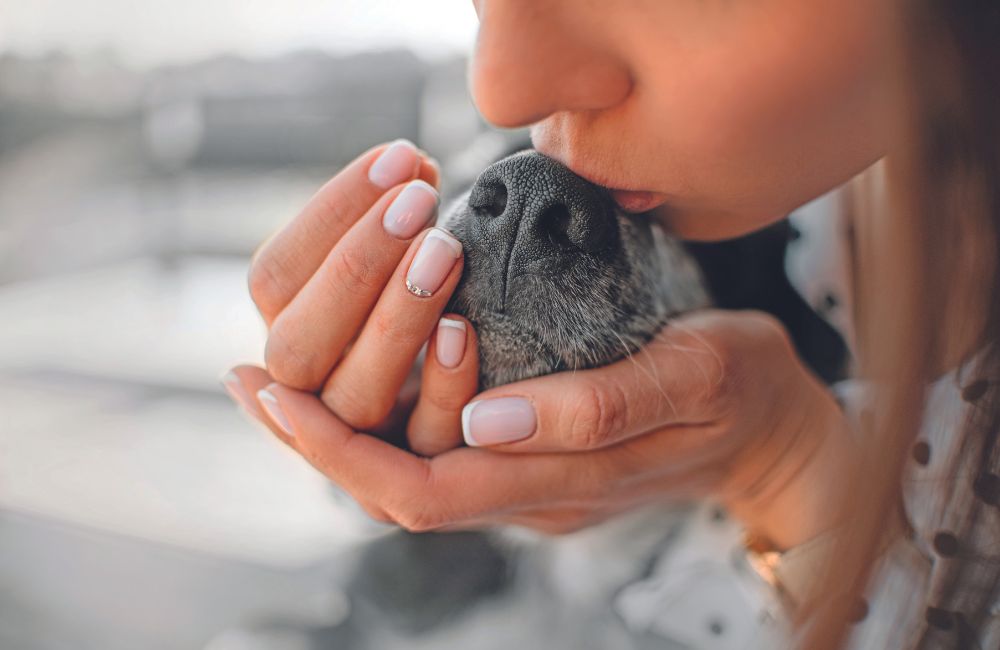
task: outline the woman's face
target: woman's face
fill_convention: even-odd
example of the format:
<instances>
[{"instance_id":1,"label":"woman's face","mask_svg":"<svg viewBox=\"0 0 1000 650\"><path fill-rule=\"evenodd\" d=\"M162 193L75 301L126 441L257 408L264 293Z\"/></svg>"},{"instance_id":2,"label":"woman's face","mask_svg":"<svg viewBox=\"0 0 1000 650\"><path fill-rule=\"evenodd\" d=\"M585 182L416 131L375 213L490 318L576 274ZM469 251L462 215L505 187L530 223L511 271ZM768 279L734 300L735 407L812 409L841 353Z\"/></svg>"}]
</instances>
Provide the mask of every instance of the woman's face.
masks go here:
<instances>
[{"instance_id":1,"label":"woman's face","mask_svg":"<svg viewBox=\"0 0 1000 650\"><path fill-rule=\"evenodd\" d=\"M883 155L894 109L889 98L890 54L895 37L890 0L474 0L481 25L471 75L474 98L485 119L501 127L532 125L533 145L599 185L611 188L622 207L637 212L652 209L680 237L716 240L739 235L781 218L800 205L846 181Z\"/></svg>"}]
</instances>

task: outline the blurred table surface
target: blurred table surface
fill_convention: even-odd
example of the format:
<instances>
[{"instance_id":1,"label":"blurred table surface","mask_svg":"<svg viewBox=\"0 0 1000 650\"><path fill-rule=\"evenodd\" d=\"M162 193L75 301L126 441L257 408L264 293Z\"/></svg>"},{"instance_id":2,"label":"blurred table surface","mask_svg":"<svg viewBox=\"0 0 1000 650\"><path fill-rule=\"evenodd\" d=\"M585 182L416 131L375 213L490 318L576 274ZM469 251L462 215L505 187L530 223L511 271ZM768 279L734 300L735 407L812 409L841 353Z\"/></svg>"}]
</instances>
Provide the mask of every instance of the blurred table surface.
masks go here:
<instances>
[{"instance_id":1,"label":"blurred table surface","mask_svg":"<svg viewBox=\"0 0 1000 650\"><path fill-rule=\"evenodd\" d=\"M279 566L299 566L327 553L332 545L353 539L352 523L330 496L329 483L260 427L244 418L222 392L217 378L236 361L259 361L265 332L245 292L245 262L191 259L169 269L149 259L46 281L26 282L0 289L0 481L0 507L245 560Z\"/></svg>"},{"instance_id":2,"label":"blurred table surface","mask_svg":"<svg viewBox=\"0 0 1000 650\"><path fill-rule=\"evenodd\" d=\"M234 363L260 361L265 332L246 294L244 259L188 258L169 264L146 258L77 274L0 286L0 604L0 627L10 636L20 627L57 636L52 644L32 645L27 637L0 637L21 647L139 647L198 647L196 641L257 609L276 611L298 608L306 601L331 597L331 580L315 569L366 535L356 515L339 506L328 481L259 426L241 415L218 385L218 376ZM68 646L59 635L75 638Z\"/></svg>"}]
</instances>

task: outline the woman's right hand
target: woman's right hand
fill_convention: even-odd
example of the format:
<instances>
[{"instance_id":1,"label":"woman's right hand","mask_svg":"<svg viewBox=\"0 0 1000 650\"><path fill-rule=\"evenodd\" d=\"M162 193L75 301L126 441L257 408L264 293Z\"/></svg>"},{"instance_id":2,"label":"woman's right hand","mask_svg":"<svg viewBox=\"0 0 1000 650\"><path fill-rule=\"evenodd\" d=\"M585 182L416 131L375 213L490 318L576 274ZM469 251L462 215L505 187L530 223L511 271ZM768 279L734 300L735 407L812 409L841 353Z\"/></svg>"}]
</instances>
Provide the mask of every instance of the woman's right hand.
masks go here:
<instances>
[{"instance_id":1,"label":"woman's right hand","mask_svg":"<svg viewBox=\"0 0 1000 650\"><path fill-rule=\"evenodd\" d=\"M444 308L461 275L463 262L461 244L441 229L427 230L435 222L438 199L439 170L433 161L408 141L398 141L371 148L328 181L310 200L298 216L265 243L255 255L249 273L250 294L269 329L265 355L268 375L282 385L320 394L322 400L338 417L360 431L383 429L392 414L403 421L396 404L420 350L433 333ZM465 325L463 340L446 331L436 343L449 342L459 353L430 360L424 376L459 376L458 385L475 385L478 367L474 332L465 320L455 316L448 319ZM437 396L432 389L421 394L417 419L410 425L423 432L451 425L449 440L459 436L460 409L472 394ZM246 388L236 390L248 411L262 413Z\"/></svg>"}]
</instances>

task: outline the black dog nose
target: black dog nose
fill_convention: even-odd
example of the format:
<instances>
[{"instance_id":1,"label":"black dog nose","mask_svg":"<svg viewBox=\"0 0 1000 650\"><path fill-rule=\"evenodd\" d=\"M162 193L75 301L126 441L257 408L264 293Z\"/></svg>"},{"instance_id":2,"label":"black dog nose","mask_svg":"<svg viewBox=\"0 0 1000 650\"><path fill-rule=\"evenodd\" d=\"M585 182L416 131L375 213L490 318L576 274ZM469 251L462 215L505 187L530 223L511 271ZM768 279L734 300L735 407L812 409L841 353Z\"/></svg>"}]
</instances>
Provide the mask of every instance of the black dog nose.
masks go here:
<instances>
[{"instance_id":1,"label":"black dog nose","mask_svg":"<svg viewBox=\"0 0 1000 650\"><path fill-rule=\"evenodd\" d=\"M468 204L477 217L473 235L494 255L500 254L512 264L526 265L536 259L577 254L597 254L614 246L617 241L617 224L611 202L603 190L575 174L560 163L535 151L525 151L497 162L482 173L471 190Z\"/></svg>"}]
</instances>

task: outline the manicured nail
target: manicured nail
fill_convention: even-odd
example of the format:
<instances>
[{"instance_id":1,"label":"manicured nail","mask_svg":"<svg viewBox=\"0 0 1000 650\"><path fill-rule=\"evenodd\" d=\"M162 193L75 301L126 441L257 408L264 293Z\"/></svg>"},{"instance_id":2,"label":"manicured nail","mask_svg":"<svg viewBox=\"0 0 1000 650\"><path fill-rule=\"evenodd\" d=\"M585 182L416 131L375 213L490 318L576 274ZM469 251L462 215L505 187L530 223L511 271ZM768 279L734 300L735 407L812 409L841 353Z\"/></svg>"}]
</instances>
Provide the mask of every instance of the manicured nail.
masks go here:
<instances>
[{"instance_id":1,"label":"manicured nail","mask_svg":"<svg viewBox=\"0 0 1000 650\"><path fill-rule=\"evenodd\" d=\"M473 402L465 406L462 413L462 423L465 442L470 446L490 445L520 440L528 437L534 432L536 425L535 411L527 399L519 397L505 397Z\"/></svg>"},{"instance_id":2,"label":"manicured nail","mask_svg":"<svg viewBox=\"0 0 1000 650\"><path fill-rule=\"evenodd\" d=\"M393 201L385 212L383 219L383 226L390 235L400 239L409 239L417 235L433 218L439 203L439 196L436 190L423 180L414 180L407 185Z\"/></svg>"},{"instance_id":3,"label":"manicured nail","mask_svg":"<svg viewBox=\"0 0 1000 650\"><path fill-rule=\"evenodd\" d=\"M275 395L268 390L270 386L268 388L262 389L257 392L257 396L263 408L268 415L279 427L287 435L294 436L294 433Z\"/></svg>"},{"instance_id":4,"label":"manicured nail","mask_svg":"<svg viewBox=\"0 0 1000 650\"><path fill-rule=\"evenodd\" d=\"M446 368L456 368L461 362L464 354L466 342L466 325L464 321L446 318L440 318L438 325L436 339L436 356L438 363Z\"/></svg>"},{"instance_id":5,"label":"manicured nail","mask_svg":"<svg viewBox=\"0 0 1000 650\"><path fill-rule=\"evenodd\" d=\"M440 288L462 252L462 244L444 229L434 228L428 231L412 261L406 276L406 287L412 293L421 297L429 297Z\"/></svg>"},{"instance_id":6,"label":"manicured nail","mask_svg":"<svg viewBox=\"0 0 1000 650\"><path fill-rule=\"evenodd\" d=\"M404 182L413 177L418 163L418 154L414 144L406 140L401 139L394 142L376 159L369 169L368 175L370 182L383 189L387 189Z\"/></svg>"},{"instance_id":7,"label":"manicured nail","mask_svg":"<svg viewBox=\"0 0 1000 650\"><path fill-rule=\"evenodd\" d=\"M220 378L220 382L223 387L231 398L241 407L248 412L252 412L252 408L253 400L237 375L230 370Z\"/></svg>"}]
</instances>

